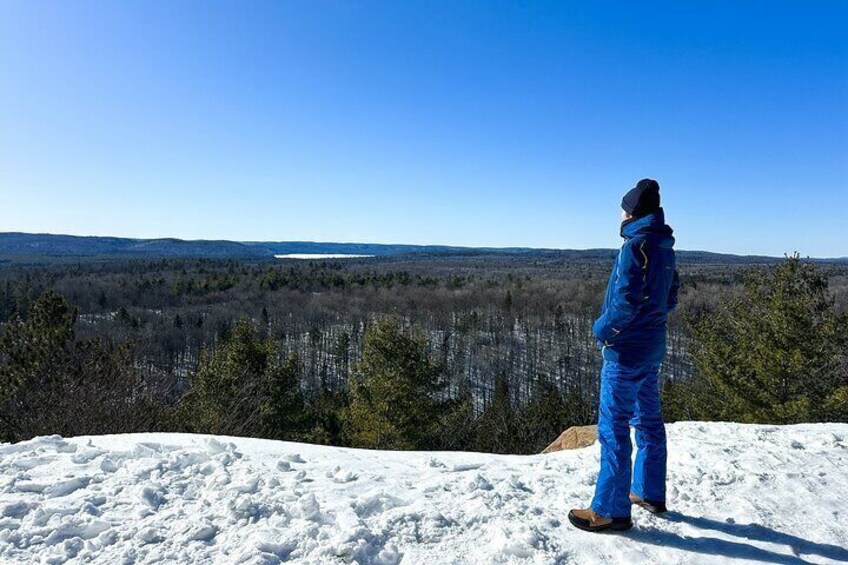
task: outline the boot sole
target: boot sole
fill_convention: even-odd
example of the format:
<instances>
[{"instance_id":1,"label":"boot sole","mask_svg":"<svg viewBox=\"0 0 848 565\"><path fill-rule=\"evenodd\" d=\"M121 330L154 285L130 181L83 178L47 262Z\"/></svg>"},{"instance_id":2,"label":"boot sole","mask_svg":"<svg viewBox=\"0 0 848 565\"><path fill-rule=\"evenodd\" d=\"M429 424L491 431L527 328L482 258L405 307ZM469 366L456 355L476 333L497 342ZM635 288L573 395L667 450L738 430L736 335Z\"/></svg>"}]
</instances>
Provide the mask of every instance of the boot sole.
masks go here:
<instances>
[{"instance_id":1,"label":"boot sole","mask_svg":"<svg viewBox=\"0 0 848 565\"><path fill-rule=\"evenodd\" d=\"M667 507L663 504L658 504L645 501L640 501L638 502L634 502L633 504L637 505L651 513L657 515L667 512Z\"/></svg>"},{"instance_id":2,"label":"boot sole","mask_svg":"<svg viewBox=\"0 0 848 565\"><path fill-rule=\"evenodd\" d=\"M632 519L615 519L611 522L607 524L595 526L587 525L585 521L575 517L570 512L568 517L571 524L581 530L590 532L615 531L624 531L629 530L632 526Z\"/></svg>"}]
</instances>

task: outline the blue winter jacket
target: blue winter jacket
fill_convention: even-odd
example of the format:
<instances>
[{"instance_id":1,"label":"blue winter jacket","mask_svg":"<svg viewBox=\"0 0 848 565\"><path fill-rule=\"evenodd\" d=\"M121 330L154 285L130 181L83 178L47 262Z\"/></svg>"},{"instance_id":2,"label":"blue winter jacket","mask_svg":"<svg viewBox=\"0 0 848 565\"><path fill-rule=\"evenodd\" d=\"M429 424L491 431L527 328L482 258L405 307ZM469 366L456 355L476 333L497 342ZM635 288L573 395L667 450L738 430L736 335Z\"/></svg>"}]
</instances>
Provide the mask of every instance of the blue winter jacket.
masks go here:
<instances>
[{"instance_id":1,"label":"blue winter jacket","mask_svg":"<svg viewBox=\"0 0 848 565\"><path fill-rule=\"evenodd\" d=\"M605 296L601 315L594 324L593 331L603 351L604 359L628 365L659 364L665 355L667 314L675 308L680 284L675 261L673 231L665 222L663 209L659 208L655 213L623 222L620 235L625 239L610 277Z\"/></svg>"}]
</instances>

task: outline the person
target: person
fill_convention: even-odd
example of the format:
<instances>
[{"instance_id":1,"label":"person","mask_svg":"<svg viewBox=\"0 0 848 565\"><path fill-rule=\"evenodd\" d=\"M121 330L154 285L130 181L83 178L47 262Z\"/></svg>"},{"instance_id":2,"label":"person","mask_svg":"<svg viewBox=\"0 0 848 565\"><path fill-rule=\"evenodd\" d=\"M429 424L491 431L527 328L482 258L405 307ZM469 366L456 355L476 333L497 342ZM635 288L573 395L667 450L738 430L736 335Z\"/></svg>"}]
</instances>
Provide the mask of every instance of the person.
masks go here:
<instances>
[{"instance_id":1,"label":"person","mask_svg":"<svg viewBox=\"0 0 848 565\"><path fill-rule=\"evenodd\" d=\"M659 184L654 179L642 179L623 197L621 235L624 240L608 283L601 314L592 328L603 357L601 376L598 436L601 450L600 471L590 508L570 510L569 520L576 527L587 531L624 530L631 528L631 505L636 504L654 513L665 512L667 450L666 437L658 390L658 374L665 353L667 314L675 308L680 284L675 262L673 230L665 223L664 211L660 205ZM637 454L631 474L630 424L636 428Z\"/></svg>"}]
</instances>

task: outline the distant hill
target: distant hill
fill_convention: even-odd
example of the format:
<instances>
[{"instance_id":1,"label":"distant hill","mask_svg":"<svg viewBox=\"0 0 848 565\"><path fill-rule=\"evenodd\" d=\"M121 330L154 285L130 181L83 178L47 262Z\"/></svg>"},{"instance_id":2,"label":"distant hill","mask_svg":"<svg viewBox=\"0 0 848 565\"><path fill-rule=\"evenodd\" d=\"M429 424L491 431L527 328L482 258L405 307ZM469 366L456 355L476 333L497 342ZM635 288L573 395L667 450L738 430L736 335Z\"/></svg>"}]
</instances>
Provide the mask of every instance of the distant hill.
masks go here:
<instances>
[{"instance_id":1,"label":"distant hill","mask_svg":"<svg viewBox=\"0 0 848 565\"><path fill-rule=\"evenodd\" d=\"M183 257L234 258L271 258L276 255L299 254L349 254L387 256L411 254L527 253L543 251L530 248L480 248L428 245L312 242L238 242L218 240L142 239L90 236L80 236L9 232L0 234L0 257L149 257L154 258Z\"/></svg>"},{"instance_id":2,"label":"distant hill","mask_svg":"<svg viewBox=\"0 0 848 565\"><path fill-rule=\"evenodd\" d=\"M189 241L171 238L159 239L138 239L107 237L17 233L0 233L0 255L11 256L41 256L52 257L71 256L78 257L111 256L180 257L240 257L261 256L263 251L253 246L231 241L211 241L203 240Z\"/></svg>"},{"instance_id":3,"label":"distant hill","mask_svg":"<svg viewBox=\"0 0 848 565\"><path fill-rule=\"evenodd\" d=\"M532 248L478 248L451 246L427 245L352 243L311 242L244 242L249 246L266 251L269 255L300 254L353 254L383 256L416 253L435 253L439 254L452 253L483 252L488 253L524 253L536 251Z\"/></svg>"},{"instance_id":4,"label":"distant hill","mask_svg":"<svg viewBox=\"0 0 848 565\"><path fill-rule=\"evenodd\" d=\"M611 258L616 250L608 249L571 250L512 247L504 248L390 244L316 242L238 242L223 240L184 240L172 238L156 239L143 239L6 232L0 234L0 259L7 261L34 261L67 258L208 258L271 259L276 255L299 254L352 254L382 257L414 254L440 256L462 255L515 254L554 258L591 260ZM680 261L696 263L719 263L728 264L773 262L779 258L762 256L745 256L696 251L678 251ZM821 260L848 265L848 258Z\"/></svg>"}]
</instances>

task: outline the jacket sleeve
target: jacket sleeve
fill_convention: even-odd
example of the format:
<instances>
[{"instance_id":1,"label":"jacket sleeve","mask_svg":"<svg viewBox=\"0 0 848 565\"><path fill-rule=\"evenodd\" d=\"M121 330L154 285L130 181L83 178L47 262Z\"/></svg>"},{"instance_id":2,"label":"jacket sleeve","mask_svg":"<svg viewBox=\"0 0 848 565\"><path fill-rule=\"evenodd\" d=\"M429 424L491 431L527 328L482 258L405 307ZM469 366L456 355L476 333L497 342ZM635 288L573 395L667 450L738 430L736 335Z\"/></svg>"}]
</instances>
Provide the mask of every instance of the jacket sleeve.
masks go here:
<instances>
[{"instance_id":1,"label":"jacket sleeve","mask_svg":"<svg viewBox=\"0 0 848 565\"><path fill-rule=\"evenodd\" d=\"M595 337L603 343L613 342L616 335L630 324L638 313L639 309L645 298L646 279L648 260L645 241L628 240L622 247L615 267L617 271L614 281L610 301L600 318L595 323L593 329Z\"/></svg>"},{"instance_id":2,"label":"jacket sleeve","mask_svg":"<svg viewBox=\"0 0 848 565\"><path fill-rule=\"evenodd\" d=\"M675 309L678 303L678 296L680 285L680 281L678 272L675 268L671 286L669 292L667 307L667 311L670 312Z\"/></svg>"}]
</instances>

